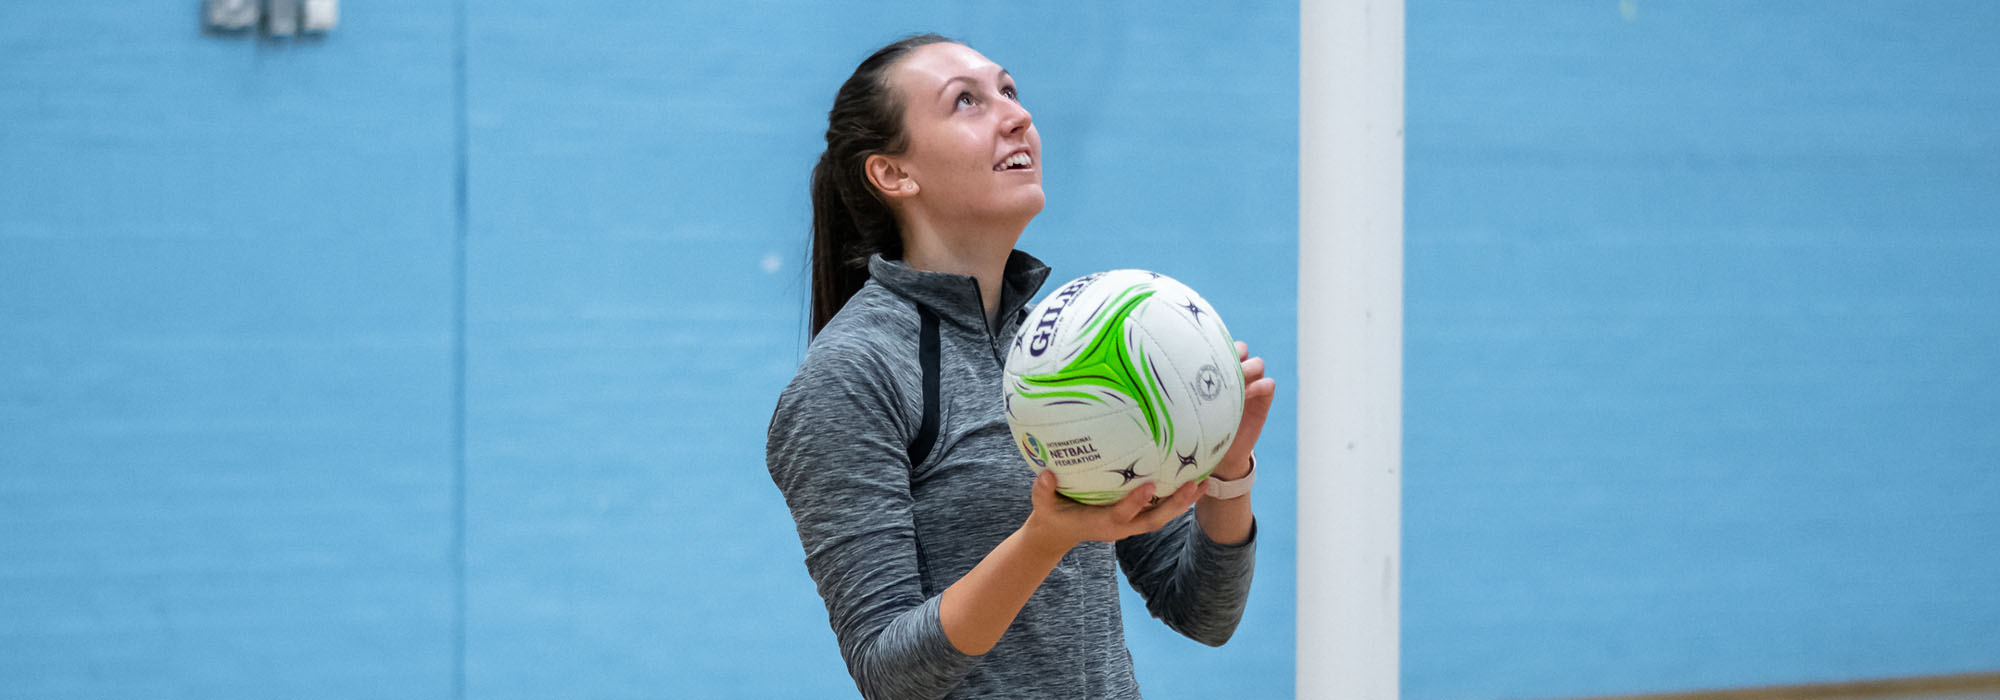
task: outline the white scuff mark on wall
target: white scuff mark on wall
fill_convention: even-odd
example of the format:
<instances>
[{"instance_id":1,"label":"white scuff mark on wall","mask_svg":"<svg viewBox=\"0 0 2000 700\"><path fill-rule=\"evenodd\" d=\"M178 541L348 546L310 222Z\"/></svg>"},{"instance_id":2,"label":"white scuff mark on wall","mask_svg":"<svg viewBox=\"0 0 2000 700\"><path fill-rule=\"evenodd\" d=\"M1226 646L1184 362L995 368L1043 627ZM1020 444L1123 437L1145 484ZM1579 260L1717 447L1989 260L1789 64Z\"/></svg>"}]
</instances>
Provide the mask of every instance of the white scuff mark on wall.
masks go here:
<instances>
[{"instance_id":1,"label":"white scuff mark on wall","mask_svg":"<svg viewBox=\"0 0 2000 700\"><path fill-rule=\"evenodd\" d=\"M304 0L301 9L301 30L307 32L325 32L337 28L339 13L338 0Z\"/></svg>"}]
</instances>

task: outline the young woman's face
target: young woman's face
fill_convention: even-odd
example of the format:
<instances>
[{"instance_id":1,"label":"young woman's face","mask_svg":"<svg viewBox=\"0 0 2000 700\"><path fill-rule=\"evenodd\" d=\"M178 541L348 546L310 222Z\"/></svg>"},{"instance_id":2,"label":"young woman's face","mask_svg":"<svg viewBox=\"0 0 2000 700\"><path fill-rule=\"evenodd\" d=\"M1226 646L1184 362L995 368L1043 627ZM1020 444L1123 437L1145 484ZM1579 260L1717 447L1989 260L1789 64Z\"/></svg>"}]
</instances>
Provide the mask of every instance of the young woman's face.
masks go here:
<instances>
[{"instance_id":1,"label":"young woman's face","mask_svg":"<svg viewBox=\"0 0 2000 700\"><path fill-rule=\"evenodd\" d=\"M903 100L908 149L896 159L919 188L916 196L926 212L945 221L1031 218L1042 209L1040 138L1028 111L1019 102L1014 81L1004 69L968 47L950 42L917 47L894 68L889 80Z\"/></svg>"}]
</instances>

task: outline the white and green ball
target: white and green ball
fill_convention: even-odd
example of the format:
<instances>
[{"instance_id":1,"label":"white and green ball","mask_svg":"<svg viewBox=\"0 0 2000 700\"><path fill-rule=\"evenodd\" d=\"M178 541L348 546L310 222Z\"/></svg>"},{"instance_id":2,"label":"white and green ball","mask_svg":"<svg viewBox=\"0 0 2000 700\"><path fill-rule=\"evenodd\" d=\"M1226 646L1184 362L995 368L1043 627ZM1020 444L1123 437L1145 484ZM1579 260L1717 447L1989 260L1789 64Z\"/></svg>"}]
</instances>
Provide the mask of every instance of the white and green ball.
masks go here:
<instances>
[{"instance_id":1,"label":"white and green ball","mask_svg":"<svg viewBox=\"0 0 2000 700\"><path fill-rule=\"evenodd\" d=\"M1099 504L1114 502L1132 489L1151 486L1155 497L1167 496L1184 483L1202 480L1216 467L1234 439L1244 406L1243 374L1230 334L1212 307L1189 287L1158 273L1125 269L1086 275L1060 286L1030 312L1010 345L1002 377L1005 414L1018 449L1031 468L1056 472L1059 492L1082 503Z\"/></svg>"}]
</instances>

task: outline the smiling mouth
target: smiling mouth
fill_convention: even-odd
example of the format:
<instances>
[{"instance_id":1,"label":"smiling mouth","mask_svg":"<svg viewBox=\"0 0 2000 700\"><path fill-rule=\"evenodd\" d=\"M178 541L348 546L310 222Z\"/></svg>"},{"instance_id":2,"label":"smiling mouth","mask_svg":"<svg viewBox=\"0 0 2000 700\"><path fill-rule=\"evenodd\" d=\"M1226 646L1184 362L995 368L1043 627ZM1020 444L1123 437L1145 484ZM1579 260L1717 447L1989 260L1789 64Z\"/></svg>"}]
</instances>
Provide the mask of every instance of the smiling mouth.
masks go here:
<instances>
[{"instance_id":1,"label":"smiling mouth","mask_svg":"<svg viewBox=\"0 0 2000 700\"><path fill-rule=\"evenodd\" d=\"M994 171L1023 170L1033 168L1033 160L1029 153L1024 151L1013 154L999 164L995 166Z\"/></svg>"}]
</instances>

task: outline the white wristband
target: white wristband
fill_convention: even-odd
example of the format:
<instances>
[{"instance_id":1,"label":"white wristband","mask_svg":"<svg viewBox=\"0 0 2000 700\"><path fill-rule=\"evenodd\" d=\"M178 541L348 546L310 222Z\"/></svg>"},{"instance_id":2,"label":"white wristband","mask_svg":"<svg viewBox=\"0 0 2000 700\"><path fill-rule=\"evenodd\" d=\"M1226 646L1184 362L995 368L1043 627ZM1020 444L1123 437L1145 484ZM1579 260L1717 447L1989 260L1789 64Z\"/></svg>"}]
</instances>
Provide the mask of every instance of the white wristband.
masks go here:
<instances>
[{"instance_id":1,"label":"white wristband","mask_svg":"<svg viewBox=\"0 0 2000 700\"><path fill-rule=\"evenodd\" d=\"M1243 477L1233 480L1224 480L1211 474L1208 479L1211 484L1206 497L1221 500L1238 498L1249 494L1256 479L1254 452L1249 458L1250 469Z\"/></svg>"}]
</instances>

